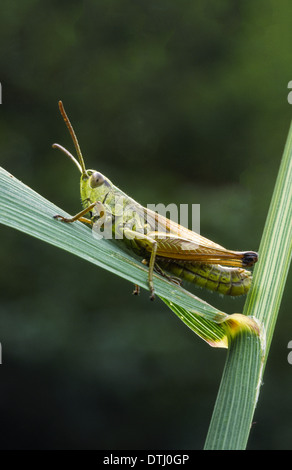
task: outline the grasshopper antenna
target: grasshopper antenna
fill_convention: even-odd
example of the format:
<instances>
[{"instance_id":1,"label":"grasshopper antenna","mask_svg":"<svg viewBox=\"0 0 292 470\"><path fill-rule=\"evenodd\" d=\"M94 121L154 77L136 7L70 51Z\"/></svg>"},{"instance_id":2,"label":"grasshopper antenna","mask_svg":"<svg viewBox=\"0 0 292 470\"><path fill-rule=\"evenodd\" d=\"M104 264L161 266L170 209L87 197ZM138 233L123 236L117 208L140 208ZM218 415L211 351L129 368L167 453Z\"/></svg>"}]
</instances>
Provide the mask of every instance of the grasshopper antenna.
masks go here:
<instances>
[{"instance_id":1,"label":"grasshopper antenna","mask_svg":"<svg viewBox=\"0 0 292 470\"><path fill-rule=\"evenodd\" d=\"M79 169L80 173L84 173L82 172L82 168L80 164L70 152L60 145L55 143L55 144L52 145L53 148L57 148L67 155L74 163L77 167Z\"/></svg>"},{"instance_id":2,"label":"grasshopper antenna","mask_svg":"<svg viewBox=\"0 0 292 470\"><path fill-rule=\"evenodd\" d=\"M86 170L83 157L81 151L77 138L72 125L65 111L62 101L58 101L60 102L58 103L60 112L66 124L72 139L78 156L79 162L76 160L72 154L59 144L53 144L52 148L58 148L66 154L76 165L81 173L86 175Z\"/></svg>"}]
</instances>

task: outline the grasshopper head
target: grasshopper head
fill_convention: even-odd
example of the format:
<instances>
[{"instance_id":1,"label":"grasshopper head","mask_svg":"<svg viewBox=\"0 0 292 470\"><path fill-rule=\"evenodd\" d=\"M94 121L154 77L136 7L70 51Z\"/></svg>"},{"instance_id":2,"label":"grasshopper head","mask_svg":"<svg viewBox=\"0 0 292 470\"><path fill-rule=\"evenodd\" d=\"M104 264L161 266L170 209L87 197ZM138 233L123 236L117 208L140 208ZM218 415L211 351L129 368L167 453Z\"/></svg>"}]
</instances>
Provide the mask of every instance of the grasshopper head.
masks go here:
<instances>
[{"instance_id":1,"label":"grasshopper head","mask_svg":"<svg viewBox=\"0 0 292 470\"><path fill-rule=\"evenodd\" d=\"M100 173L94 170L86 170L86 174L81 174L80 187L81 198L83 203L86 204L86 202L91 203L97 201L103 202L110 191L112 184L109 179Z\"/></svg>"},{"instance_id":2,"label":"grasshopper head","mask_svg":"<svg viewBox=\"0 0 292 470\"><path fill-rule=\"evenodd\" d=\"M78 156L78 160L68 151L63 147L58 144L53 144L53 148L58 148L64 152L73 162L77 167L81 173L80 188L82 202L85 204L96 201L103 201L110 189L112 184L107 178L100 173L94 170L86 170L84 161L78 141L75 133L61 101L59 101L59 108L62 116L67 126L75 147Z\"/></svg>"}]
</instances>

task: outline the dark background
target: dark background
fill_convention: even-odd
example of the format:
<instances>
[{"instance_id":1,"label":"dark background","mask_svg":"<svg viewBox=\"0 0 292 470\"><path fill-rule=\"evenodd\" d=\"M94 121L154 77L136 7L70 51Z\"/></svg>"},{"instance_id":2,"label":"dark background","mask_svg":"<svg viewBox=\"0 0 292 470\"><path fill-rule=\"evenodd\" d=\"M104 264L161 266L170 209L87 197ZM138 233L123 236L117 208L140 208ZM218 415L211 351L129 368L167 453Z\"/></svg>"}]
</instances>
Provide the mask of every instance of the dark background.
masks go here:
<instances>
[{"instance_id":1,"label":"dark background","mask_svg":"<svg viewBox=\"0 0 292 470\"><path fill-rule=\"evenodd\" d=\"M287 85L292 78L291 25L292 6L290 1L177 0L105 0L76 2L27 0L13 2L1 0L0 79L3 89L0 110L1 165L35 190L72 214L80 210L78 170L63 154L50 148L55 141L73 151L73 145L56 106L61 98L75 128L88 167L101 171L118 186L141 203L199 203L201 207L201 233L231 249L257 251L291 119ZM146 290L137 299L131 295L132 287L128 282L58 249L1 225L0 274L0 339L2 346L0 401L1 431L0 447L6 449L198 449L203 446L217 393L227 351L213 349L193 334L159 299L150 304ZM292 339L291 298L291 274L284 295L249 442L248 449L292 449L292 365L287 364L288 342ZM245 298L234 300L191 287L193 292L227 313L241 312Z\"/></svg>"}]
</instances>

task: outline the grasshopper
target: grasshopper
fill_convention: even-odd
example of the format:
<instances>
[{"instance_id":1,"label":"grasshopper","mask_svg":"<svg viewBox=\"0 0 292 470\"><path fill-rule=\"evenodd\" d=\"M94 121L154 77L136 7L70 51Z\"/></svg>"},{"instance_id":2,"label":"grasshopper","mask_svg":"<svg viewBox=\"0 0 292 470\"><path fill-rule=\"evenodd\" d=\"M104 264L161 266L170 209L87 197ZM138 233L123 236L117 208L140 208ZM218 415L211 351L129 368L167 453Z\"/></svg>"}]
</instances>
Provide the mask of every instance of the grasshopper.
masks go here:
<instances>
[{"instance_id":1,"label":"grasshopper","mask_svg":"<svg viewBox=\"0 0 292 470\"><path fill-rule=\"evenodd\" d=\"M153 271L157 272L175 283L181 283L184 279L197 285L222 294L234 296L246 294L251 286L252 278L250 271L243 268L253 266L258 259L257 253L252 251L243 252L231 251L168 219L142 206L119 189L106 177L96 170L87 170L76 135L62 104L59 100L59 109L70 133L78 156L78 160L69 152L59 144L53 144L53 148L58 148L72 160L81 173L80 186L81 199L84 209L71 218L67 218L60 215L53 216L65 223L72 223L78 220L92 225L93 229L98 229L100 236L104 233L111 234L120 239L139 256L143 258L143 263L148 265L148 282L150 293L150 299L154 299ZM135 286L134 294L139 293L139 287ZM84 217L88 213L90 218Z\"/></svg>"}]
</instances>

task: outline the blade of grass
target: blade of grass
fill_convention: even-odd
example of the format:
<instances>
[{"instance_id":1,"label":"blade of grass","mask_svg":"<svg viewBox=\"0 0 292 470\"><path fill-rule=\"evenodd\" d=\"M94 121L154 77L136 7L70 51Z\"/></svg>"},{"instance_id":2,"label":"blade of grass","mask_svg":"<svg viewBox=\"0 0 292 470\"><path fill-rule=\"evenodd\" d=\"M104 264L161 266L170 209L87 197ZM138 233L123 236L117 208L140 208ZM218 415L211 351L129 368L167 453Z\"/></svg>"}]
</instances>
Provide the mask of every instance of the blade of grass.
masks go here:
<instances>
[{"instance_id":1,"label":"blade of grass","mask_svg":"<svg viewBox=\"0 0 292 470\"><path fill-rule=\"evenodd\" d=\"M263 377L264 368L266 363L291 260L292 246L292 124L291 124L278 175L259 251L259 259L254 272L254 286L248 295L243 314L252 315L262 326L262 338L243 330L237 334L229 336L229 347L224 370L205 445L205 449L245 449L247 443Z\"/></svg>"},{"instance_id":2,"label":"blade of grass","mask_svg":"<svg viewBox=\"0 0 292 470\"><path fill-rule=\"evenodd\" d=\"M147 278L147 268L113 242L105 239L98 240L94 237L90 228L79 222L72 224L64 224L54 219L53 215L60 214L70 216L18 180L5 170L0 167L0 222L70 252L112 272L143 288L148 289ZM188 327L211 345L218 347L227 347L227 334L226 325L229 325L230 316L220 311L182 288L171 283L160 276L155 275L155 287L156 293ZM252 320L236 316L233 321L238 324L245 323L252 324Z\"/></svg>"}]
</instances>

